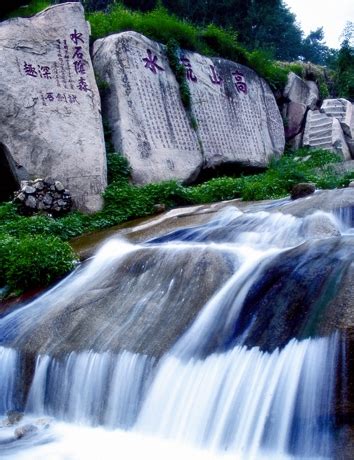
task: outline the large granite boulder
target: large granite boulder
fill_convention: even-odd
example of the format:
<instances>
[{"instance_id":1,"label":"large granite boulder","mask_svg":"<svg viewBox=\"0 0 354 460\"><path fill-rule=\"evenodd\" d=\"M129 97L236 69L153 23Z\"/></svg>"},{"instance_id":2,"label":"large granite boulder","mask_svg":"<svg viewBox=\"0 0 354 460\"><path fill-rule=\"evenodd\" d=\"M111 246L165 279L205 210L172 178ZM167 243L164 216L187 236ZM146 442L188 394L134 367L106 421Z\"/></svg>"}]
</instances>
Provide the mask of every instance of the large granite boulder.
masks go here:
<instances>
[{"instance_id":1,"label":"large granite boulder","mask_svg":"<svg viewBox=\"0 0 354 460\"><path fill-rule=\"evenodd\" d=\"M317 110L313 111L309 111L307 115L305 129L303 139L303 145L315 148L319 148L329 150L339 154L343 159L348 160L351 158L349 149L344 136L340 123L337 118L331 117Z\"/></svg>"},{"instance_id":2,"label":"large granite boulder","mask_svg":"<svg viewBox=\"0 0 354 460\"><path fill-rule=\"evenodd\" d=\"M294 139L298 134L302 132L305 116L308 109L315 110L319 97L319 91L315 82L311 81L305 81L291 71L288 76L288 80L282 95L286 101L283 105L282 114L285 121L285 135L287 140Z\"/></svg>"},{"instance_id":3,"label":"large granite boulder","mask_svg":"<svg viewBox=\"0 0 354 460\"><path fill-rule=\"evenodd\" d=\"M119 352L124 350L159 357L167 351L190 325L208 300L229 278L234 272L235 268L234 258L228 253L211 249L191 248L173 250L144 246L139 247L123 256L126 243L112 241L102 248L88 267L68 281L60 295L55 289L32 303L30 315L19 315L9 330L9 337L3 328L1 339L18 348L31 354L46 354L59 355L86 350Z\"/></svg>"},{"instance_id":4,"label":"large granite boulder","mask_svg":"<svg viewBox=\"0 0 354 460\"><path fill-rule=\"evenodd\" d=\"M71 192L76 206L83 210L98 210L101 205L101 193L106 185L106 166L104 140L100 110L100 101L89 53L89 27L85 19L82 6L78 3L68 3L53 6L31 18L17 18L0 23L0 137L2 146L0 153L4 156L17 181L49 176L58 178Z\"/></svg>"},{"instance_id":5,"label":"large granite boulder","mask_svg":"<svg viewBox=\"0 0 354 460\"><path fill-rule=\"evenodd\" d=\"M306 81L301 78L291 71L288 75L288 80L283 92L283 96L291 102L296 103L302 104L306 107L312 110L316 108L317 103L319 99L319 91L317 86L315 82L311 81Z\"/></svg>"},{"instance_id":6,"label":"large granite boulder","mask_svg":"<svg viewBox=\"0 0 354 460\"><path fill-rule=\"evenodd\" d=\"M273 95L267 84L250 69L226 60L207 58L195 53L180 50L180 61L185 67L192 102L191 113L187 112L181 102L178 83L169 65L165 47L135 32L125 32L96 41L93 47L93 60L95 72L108 88L103 101L103 108L111 126L115 148L128 158L132 166L134 183L144 183L175 178L187 182L193 180L202 168L232 163L255 167L263 167L267 165L271 157L281 155L284 147L284 131L280 114Z\"/></svg>"}]
</instances>

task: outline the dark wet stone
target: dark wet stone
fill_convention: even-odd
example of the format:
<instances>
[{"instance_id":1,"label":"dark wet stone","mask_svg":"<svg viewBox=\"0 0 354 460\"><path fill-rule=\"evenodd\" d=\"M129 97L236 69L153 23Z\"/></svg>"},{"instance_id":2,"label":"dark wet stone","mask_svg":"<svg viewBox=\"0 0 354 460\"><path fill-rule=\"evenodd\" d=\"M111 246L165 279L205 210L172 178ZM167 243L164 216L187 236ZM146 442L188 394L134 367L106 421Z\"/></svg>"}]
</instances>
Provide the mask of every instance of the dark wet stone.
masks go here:
<instances>
[{"instance_id":1,"label":"dark wet stone","mask_svg":"<svg viewBox=\"0 0 354 460\"><path fill-rule=\"evenodd\" d=\"M7 418L9 425L13 425L16 424L23 418L24 414L21 412L14 410L12 410L7 412Z\"/></svg>"},{"instance_id":2,"label":"dark wet stone","mask_svg":"<svg viewBox=\"0 0 354 460\"><path fill-rule=\"evenodd\" d=\"M17 428L14 433L15 437L18 439L25 437L29 437L32 436L38 432L38 427L32 424L27 424Z\"/></svg>"},{"instance_id":3,"label":"dark wet stone","mask_svg":"<svg viewBox=\"0 0 354 460\"><path fill-rule=\"evenodd\" d=\"M292 188L291 194L291 198L294 200L313 194L315 192L315 188L314 184L308 183L300 183L296 185Z\"/></svg>"}]
</instances>

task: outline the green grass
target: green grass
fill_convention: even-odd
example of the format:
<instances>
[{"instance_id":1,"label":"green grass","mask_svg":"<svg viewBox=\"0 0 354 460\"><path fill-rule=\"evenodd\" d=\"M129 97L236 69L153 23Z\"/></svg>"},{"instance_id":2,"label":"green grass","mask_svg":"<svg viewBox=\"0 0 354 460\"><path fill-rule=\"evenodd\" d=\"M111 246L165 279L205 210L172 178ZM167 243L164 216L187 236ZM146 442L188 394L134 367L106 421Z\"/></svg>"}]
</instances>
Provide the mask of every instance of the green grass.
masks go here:
<instances>
[{"instance_id":1,"label":"green grass","mask_svg":"<svg viewBox=\"0 0 354 460\"><path fill-rule=\"evenodd\" d=\"M38 13L48 7L52 5L52 2L49 0L32 0L30 1L29 1L28 5L23 6L13 11L7 16L8 18L19 17L29 17L34 15Z\"/></svg>"},{"instance_id":2,"label":"green grass","mask_svg":"<svg viewBox=\"0 0 354 460\"><path fill-rule=\"evenodd\" d=\"M17 238L6 235L0 236L0 285L7 285L7 293L19 294L30 288L46 286L74 268L76 257L69 244L62 241L58 238L51 236L40 236L26 235L21 238Z\"/></svg>"}]
</instances>

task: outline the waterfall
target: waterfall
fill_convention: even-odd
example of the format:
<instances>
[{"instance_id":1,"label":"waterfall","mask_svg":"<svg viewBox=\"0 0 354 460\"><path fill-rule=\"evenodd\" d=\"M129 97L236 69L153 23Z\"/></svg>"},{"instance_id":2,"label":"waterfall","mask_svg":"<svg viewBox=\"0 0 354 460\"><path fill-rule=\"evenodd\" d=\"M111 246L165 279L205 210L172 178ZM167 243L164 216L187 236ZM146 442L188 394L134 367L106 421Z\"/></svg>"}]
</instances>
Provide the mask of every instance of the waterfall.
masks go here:
<instances>
[{"instance_id":1,"label":"waterfall","mask_svg":"<svg viewBox=\"0 0 354 460\"><path fill-rule=\"evenodd\" d=\"M39 356L37 360L34 380L30 391L26 410L37 415L48 415L74 422L95 425L103 424L109 427L120 427L126 429L132 426L137 416L145 391L149 384L153 361L146 356L135 355L128 352L124 352L117 356L107 353L99 354L90 352L78 353L72 353L62 361L45 356Z\"/></svg>"},{"instance_id":2,"label":"waterfall","mask_svg":"<svg viewBox=\"0 0 354 460\"><path fill-rule=\"evenodd\" d=\"M263 448L279 454L304 452L308 455L328 455L330 451L329 410L331 404L337 348L337 337L330 338L300 341L292 340L282 351L276 350L272 353L264 353L256 348L250 350L238 346L226 353L211 355L204 360L182 360L174 356L167 356L161 364L138 418L137 427L141 431L175 439L187 440L202 447L207 446L241 455L248 459L255 458Z\"/></svg>"},{"instance_id":3,"label":"waterfall","mask_svg":"<svg viewBox=\"0 0 354 460\"><path fill-rule=\"evenodd\" d=\"M80 444L81 434L108 444L127 441L133 448L138 439L148 450L152 439L159 440L153 451L154 458L166 458L166 444L190 453L184 458L219 458L224 455L244 460L275 459L326 459L333 455L333 411L338 363L342 357L341 335L333 331L320 338L314 331L314 318L322 318L333 297L325 282L341 277L353 255L347 255L340 238L330 238L326 227L323 242L317 231L312 242L309 231L319 219L330 223L330 231L348 234L348 226L336 216L324 213L300 218L260 209L253 213L228 208L203 225L178 230L137 246L115 239L102 247L95 258L36 300L0 319L0 414L18 408L17 394L20 390L22 362L30 355L33 360L33 376L26 400L25 419L32 421L49 417L52 428L25 442L14 440L12 428L5 428L6 438L3 442L0 427L0 453L15 459L69 459L94 458L94 449ZM289 286L294 286L293 280L311 273L313 263L326 268L322 272L316 268L317 284L313 298L313 281L301 285L301 301L287 304L295 293L291 292L277 300L283 307L273 312L272 300L264 305L254 301L258 294L289 276ZM284 327L286 315L297 307L299 328ZM270 315L269 323L277 330L263 328L263 311ZM279 278L269 276L281 264ZM74 447L71 435L74 431L78 436ZM120 452L121 458L136 458ZM283 258L290 261L281 265Z\"/></svg>"},{"instance_id":4,"label":"waterfall","mask_svg":"<svg viewBox=\"0 0 354 460\"><path fill-rule=\"evenodd\" d=\"M18 354L15 350L2 347L0 347L0 414L2 414L9 410L13 409L16 405L16 382L17 378L18 358Z\"/></svg>"}]
</instances>

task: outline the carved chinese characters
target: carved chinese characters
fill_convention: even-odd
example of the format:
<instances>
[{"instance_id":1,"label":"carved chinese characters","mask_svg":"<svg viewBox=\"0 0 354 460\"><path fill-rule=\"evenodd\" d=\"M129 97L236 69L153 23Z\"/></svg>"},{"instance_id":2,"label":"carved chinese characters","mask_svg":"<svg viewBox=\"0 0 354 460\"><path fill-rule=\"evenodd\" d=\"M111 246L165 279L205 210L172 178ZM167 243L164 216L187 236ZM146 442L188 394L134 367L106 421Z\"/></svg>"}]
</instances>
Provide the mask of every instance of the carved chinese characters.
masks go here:
<instances>
[{"instance_id":1,"label":"carved chinese characters","mask_svg":"<svg viewBox=\"0 0 354 460\"><path fill-rule=\"evenodd\" d=\"M103 101L105 113L112 126L113 140L116 150L127 156L132 167L133 180L137 183L146 183L177 178L188 181L193 179L202 167L202 155L196 132L192 128L180 98L178 85L168 63L163 47L134 32L121 34L118 41L114 35L98 41L94 44L93 57L95 69L100 78L106 82L109 87L108 93Z\"/></svg>"},{"instance_id":2,"label":"carved chinese characters","mask_svg":"<svg viewBox=\"0 0 354 460\"><path fill-rule=\"evenodd\" d=\"M232 163L256 167L263 167L267 165L271 157L282 153L284 146L284 135L281 118L273 95L267 85L253 71L248 68L232 62L219 59L210 59L197 54L183 52L188 59L195 76L195 82L189 81L189 87L192 99L192 111L197 123L198 133L202 144L205 167L213 167L225 163ZM267 121L271 118L275 124L275 130L270 126Z\"/></svg>"},{"instance_id":3,"label":"carved chinese characters","mask_svg":"<svg viewBox=\"0 0 354 460\"><path fill-rule=\"evenodd\" d=\"M196 177L201 168L214 167L223 163L236 163L249 166L262 167L267 165L271 157L282 153L284 146L284 132L280 114L271 90L252 70L229 61L207 58L194 53L180 50L179 60L185 69L185 75L191 94L191 113L187 113L182 104L177 81L169 66L164 47L134 32L127 32L107 37L94 43L93 60L96 73L110 88L103 102L104 110L111 125L115 148L128 157L133 169L133 181L143 183L173 178L188 181Z\"/></svg>"},{"instance_id":4,"label":"carved chinese characters","mask_svg":"<svg viewBox=\"0 0 354 460\"><path fill-rule=\"evenodd\" d=\"M106 184L105 152L100 111L100 102L89 53L89 33L81 5L77 2L53 6L30 19L15 19L0 24L0 112L1 122L0 126L1 140L7 147L12 164L16 165L14 172L18 179L28 179L51 176L61 181L70 191L77 207L86 210L97 210L101 204L101 194ZM13 114L7 115L10 100Z\"/></svg>"}]
</instances>

